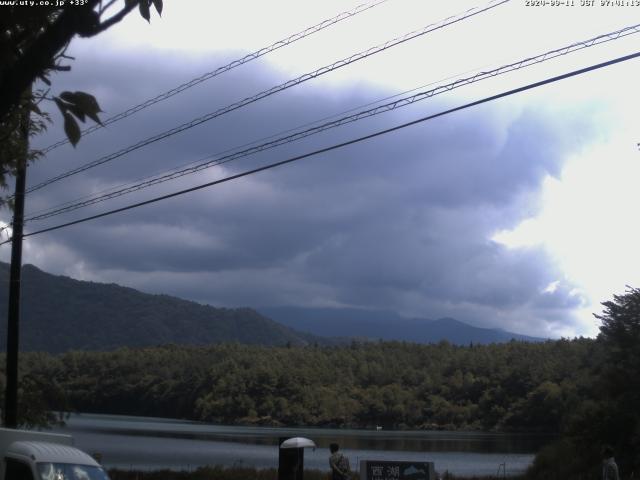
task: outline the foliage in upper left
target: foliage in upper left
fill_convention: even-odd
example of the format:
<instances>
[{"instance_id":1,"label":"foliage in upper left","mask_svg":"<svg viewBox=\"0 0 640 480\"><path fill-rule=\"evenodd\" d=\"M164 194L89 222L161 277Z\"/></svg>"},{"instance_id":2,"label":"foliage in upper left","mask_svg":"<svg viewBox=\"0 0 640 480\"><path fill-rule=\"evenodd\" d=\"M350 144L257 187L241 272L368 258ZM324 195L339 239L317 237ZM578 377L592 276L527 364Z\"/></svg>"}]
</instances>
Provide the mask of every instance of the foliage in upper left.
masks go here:
<instances>
[{"instance_id":1,"label":"foliage in upper left","mask_svg":"<svg viewBox=\"0 0 640 480\"><path fill-rule=\"evenodd\" d=\"M0 188L6 187L7 177L14 175L18 161L32 161L40 156L40 152L28 150L26 139L30 136L40 133L50 121L49 116L39 106L42 101L54 101L64 118L64 132L74 147L80 139L81 133L78 121L84 122L87 117L95 122L100 122L98 114L101 110L97 101L92 95L80 91L51 94L50 73L58 71L68 71L72 68L64 62L74 59L64 53L74 37L93 37L115 25L134 9L138 9L142 17L149 21L152 5L160 15L163 7L162 0L85 0L81 6L67 2L63 5L36 6L23 5L5 6L0 8ZM31 89L37 80L41 81L45 88Z\"/></svg>"}]
</instances>

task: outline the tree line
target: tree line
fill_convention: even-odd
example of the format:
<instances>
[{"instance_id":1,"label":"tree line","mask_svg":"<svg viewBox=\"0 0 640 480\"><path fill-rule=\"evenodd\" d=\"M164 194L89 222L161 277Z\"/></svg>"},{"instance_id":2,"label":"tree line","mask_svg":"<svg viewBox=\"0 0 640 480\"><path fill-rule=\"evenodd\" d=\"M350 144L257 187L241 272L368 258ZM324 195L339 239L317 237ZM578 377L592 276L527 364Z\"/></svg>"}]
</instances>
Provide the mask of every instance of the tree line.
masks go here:
<instances>
[{"instance_id":1,"label":"tree line","mask_svg":"<svg viewBox=\"0 0 640 480\"><path fill-rule=\"evenodd\" d=\"M99 352L74 351L62 354L28 353L22 355L21 368L22 417L24 422L36 424L48 421L44 411L72 411L169 417L229 424L294 425L368 428L378 425L388 428L471 429L557 432L580 391L580 382L589 375L595 342L587 338L533 343L513 342L505 344L457 346L444 342L430 346L398 342L353 343L347 346L270 347L226 344L203 347L167 346Z\"/></svg>"}]
</instances>

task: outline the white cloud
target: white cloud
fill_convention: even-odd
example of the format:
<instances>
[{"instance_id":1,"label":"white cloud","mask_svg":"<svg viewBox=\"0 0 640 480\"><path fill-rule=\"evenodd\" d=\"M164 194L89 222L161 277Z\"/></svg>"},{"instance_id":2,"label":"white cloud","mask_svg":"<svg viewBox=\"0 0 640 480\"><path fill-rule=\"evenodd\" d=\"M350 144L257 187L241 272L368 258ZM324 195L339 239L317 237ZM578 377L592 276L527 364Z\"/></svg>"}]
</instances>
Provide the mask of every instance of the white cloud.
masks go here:
<instances>
[{"instance_id":1,"label":"white cloud","mask_svg":"<svg viewBox=\"0 0 640 480\"><path fill-rule=\"evenodd\" d=\"M598 145L581 155L572 157L566 164L559 178L547 177L543 187L543 207L539 215L521 222L515 229L497 233L493 239L512 248L520 248L542 245L550 252L569 280L578 286L589 302L580 313L584 330L591 335L597 332L591 314L600 312L599 303L610 299L613 294L623 293L626 285L640 285L640 256L636 253L640 242L640 227L633 212L635 205L640 205L640 191L637 187L637 180L640 176L640 155L625 133L621 131L612 135L607 143Z\"/></svg>"}]
</instances>

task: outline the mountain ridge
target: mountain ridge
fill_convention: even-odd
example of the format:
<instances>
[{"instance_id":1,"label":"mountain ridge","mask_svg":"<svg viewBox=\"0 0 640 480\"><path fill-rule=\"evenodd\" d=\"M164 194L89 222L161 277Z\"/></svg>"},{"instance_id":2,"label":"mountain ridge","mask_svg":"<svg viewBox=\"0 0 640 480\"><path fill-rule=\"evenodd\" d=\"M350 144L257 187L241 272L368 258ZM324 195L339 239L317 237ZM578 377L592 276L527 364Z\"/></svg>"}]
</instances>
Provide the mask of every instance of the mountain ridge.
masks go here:
<instances>
[{"instance_id":1,"label":"mountain ridge","mask_svg":"<svg viewBox=\"0 0 640 480\"><path fill-rule=\"evenodd\" d=\"M280 306L278 307L257 307L258 311L279 323L319 336L367 338L371 340L388 340L409 341L419 343L436 343L443 340L460 345L472 343L486 344L506 342L512 340L535 342L545 341L546 339L506 331L501 329L477 327L452 318L429 319L404 317L394 312L386 310L373 310L349 308L315 308Z\"/></svg>"},{"instance_id":2,"label":"mountain ridge","mask_svg":"<svg viewBox=\"0 0 640 480\"><path fill-rule=\"evenodd\" d=\"M78 280L65 276L49 274L32 265L23 265L20 336L21 350L57 353L72 350L111 350L123 347L143 347L167 344L202 345L232 342L259 345L331 345L347 343L351 341L396 340L420 343L436 343L442 340L461 345L473 343L499 343L511 340L536 341L545 340L493 329L481 329L455 319L430 320L405 318L390 310L345 309L289 307L239 308L219 308L163 294L151 294L115 284ZM9 265L0 261L0 309L7 312ZM6 347L6 328L0 327L0 351Z\"/></svg>"},{"instance_id":3,"label":"mountain ridge","mask_svg":"<svg viewBox=\"0 0 640 480\"><path fill-rule=\"evenodd\" d=\"M121 347L143 347L170 343L196 345L229 342L266 345L300 345L326 341L309 334L298 332L267 318L250 308L230 309L209 306L163 294L159 295L145 293L112 283L101 283L77 280L64 276L51 275L27 263L22 270L22 290L20 336L21 350L56 353L69 350L111 350ZM0 261L0 309L7 312L9 265ZM6 347L6 328L0 328L0 349Z\"/></svg>"}]
</instances>

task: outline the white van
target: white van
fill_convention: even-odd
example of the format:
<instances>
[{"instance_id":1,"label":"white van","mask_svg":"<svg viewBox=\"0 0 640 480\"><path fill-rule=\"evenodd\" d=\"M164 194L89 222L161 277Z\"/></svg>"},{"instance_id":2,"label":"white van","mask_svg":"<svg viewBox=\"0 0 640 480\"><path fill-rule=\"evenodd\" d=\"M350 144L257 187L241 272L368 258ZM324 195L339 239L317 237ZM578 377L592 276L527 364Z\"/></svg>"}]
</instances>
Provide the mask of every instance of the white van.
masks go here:
<instances>
[{"instance_id":1,"label":"white van","mask_svg":"<svg viewBox=\"0 0 640 480\"><path fill-rule=\"evenodd\" d=\"M93 458L84 452L72 446L73 440L72 436L7 429L0 429L0 447L2 451L2 464L0 468L0 480L108 480L107 474Z\"/></svg>"}]
</instances>

